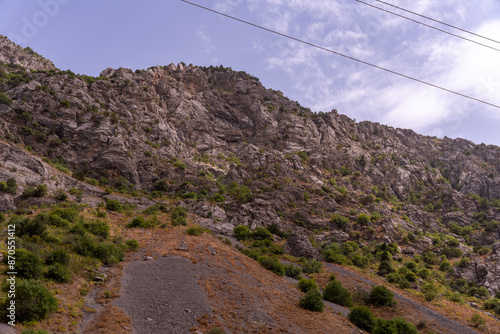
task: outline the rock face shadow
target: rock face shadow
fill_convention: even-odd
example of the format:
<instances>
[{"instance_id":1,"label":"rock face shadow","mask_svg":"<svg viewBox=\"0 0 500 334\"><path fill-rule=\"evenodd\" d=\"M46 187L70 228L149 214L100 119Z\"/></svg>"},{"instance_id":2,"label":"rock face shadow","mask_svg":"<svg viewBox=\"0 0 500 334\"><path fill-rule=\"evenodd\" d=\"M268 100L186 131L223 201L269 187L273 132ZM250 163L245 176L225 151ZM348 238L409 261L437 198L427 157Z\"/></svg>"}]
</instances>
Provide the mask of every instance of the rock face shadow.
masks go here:
<instances>
[{"instance_id":1,"label":"rock face shadow","mask_svg":"<svg viewBox=\"0 0 500 334\"><path fill-rule=\"evenodd\" d=\"M198 284L198 280L196 276L196 265L184 258L170 256L147 261L139 261L127 263L124 268L122 280L122 287L120 293L120 298L114 301L114 305L123 309L131 318L135 333L170 333L174 334L181 333L188 333L190 327L196 325L196 320L205 314L210 315L212 311L205 293Z\"/></svg>"}]
</instances>

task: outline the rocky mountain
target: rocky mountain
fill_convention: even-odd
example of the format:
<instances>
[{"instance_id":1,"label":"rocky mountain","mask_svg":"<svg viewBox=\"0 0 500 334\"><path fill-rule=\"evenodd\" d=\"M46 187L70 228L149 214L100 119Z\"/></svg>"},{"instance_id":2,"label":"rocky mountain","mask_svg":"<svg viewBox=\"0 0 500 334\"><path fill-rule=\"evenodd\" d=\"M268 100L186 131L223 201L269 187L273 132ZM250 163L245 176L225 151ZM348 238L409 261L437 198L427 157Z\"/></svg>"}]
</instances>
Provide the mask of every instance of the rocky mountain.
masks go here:
<instances>
[{"instance_id":1,"label":"rocky mountain","mask_svg":"<svg viewBox=\"0 0 500 334\"><path fill-rule=\"evenodd\" d=\"M362 246L377 242L397 243L402 254L422 258L430 252L437 257L459 258L465 256L469 259L447 273L449 278L462 278L478 287L485 287L491 296L500 293L500 148L486 144L477 145L467 140L422 136L411 130L395 128L371 122L357 122L335 111L316 113L287 98L279 91L265 88L254 76L222 67L201 67L183 64L152 67L146 70L106 69L96 78L57 69L52 63L29 49L23 49L0 36L0 181L15 179L18 191L8 191L6 185L0 195L0 211L15 211L37 204L58 203L56 193L74 188L82 190L84 202L92 197L110 198L117 193L131 194L130 202L147 204L159 198L175 199L197 216L196 222L218 233L232 235L234 226L265 227L280 231L290 231L294 237L286 244L289 252L321 259L321 249L307 249L308 239L320 243L355 241ZM25 195L41 184L46 184L49 196L38 197Z\"/></svg>"}]
</instances>

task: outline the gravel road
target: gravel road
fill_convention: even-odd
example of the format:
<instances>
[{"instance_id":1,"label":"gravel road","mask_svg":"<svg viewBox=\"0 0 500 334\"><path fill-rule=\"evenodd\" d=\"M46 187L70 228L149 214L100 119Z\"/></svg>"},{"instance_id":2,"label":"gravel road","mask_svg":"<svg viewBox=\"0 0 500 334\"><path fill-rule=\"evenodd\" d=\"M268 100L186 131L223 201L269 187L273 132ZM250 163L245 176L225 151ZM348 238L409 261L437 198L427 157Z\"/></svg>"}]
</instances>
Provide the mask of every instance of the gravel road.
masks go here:
<instances>
[{"instance_id":1,"label":"gravel road","mask_svg":"<svg viewBox=\"0 0 500 334\"><path fill-rule=\"evenodd\" d=\"M146 333L151 334L170 334L190 333L189 328L196 324L196 319L206 314L211 314L212 312L205 294L199 285L194 271L196 266L186 258L170 256L147 261L136 261L127 263L124 268L120 298L114 301L114 305L126 311L131 318L134 332L138 334Z\"/></svg>"},{"instance_id":2,"label":"gravel road","mask_svg":"<svg viewBox=\"0 0 500 334\"><path fill-rule=\"evenodd\" d=\"M394 292L394 295L399 304L406 304L417 310L430 322L434 322L444 329L451 333L458 334L479 334L479 333L452 320L414 301ZM343 276L358 280L370 286L374 285L376 284L341 267L331 264L326 264L327 269L332 272L337 273Z\"/></svg>"}]
</instances>

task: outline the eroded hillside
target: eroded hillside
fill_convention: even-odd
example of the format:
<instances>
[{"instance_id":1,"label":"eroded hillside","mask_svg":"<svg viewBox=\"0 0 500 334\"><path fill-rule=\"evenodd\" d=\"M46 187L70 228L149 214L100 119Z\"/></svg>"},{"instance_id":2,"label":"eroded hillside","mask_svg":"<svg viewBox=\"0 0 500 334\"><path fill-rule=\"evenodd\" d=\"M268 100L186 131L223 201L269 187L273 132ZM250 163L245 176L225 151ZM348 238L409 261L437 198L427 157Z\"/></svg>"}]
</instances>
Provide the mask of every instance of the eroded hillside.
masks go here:
<instances>
[{"instance_id":1,"label":"eroded hillside","mask_svg":"<svg viewBox=\"0 0 500 334\"><path fill-rule=\"evenodd\" d=\"M500 312L500 288L500 164L500 148L484 144L478 145L466 140L422 136L410 130L398 129L370 122L357 122L335 111L314 113L275 90L264 88L256 77L221 67L200 67L184 64L152 67L146 70L106 69L96 78L59 70L30 49L24 51L5 38L0 38L0 147L1 167L0 210L24 214L32 212L32 205L54 205L69 200L95 206L105 200L125 199L116 193L127 194L127 201L141 209L166 201L184 208L193 215L191 222L232 237L235 227L244 225L253 230L263 226L281 240L287 254L352 266L377 274L384 281L425 296L429 284L438 287L431 301L452 299ZM246 254L258 260L260 256L276 256L261 250ZM390 259L382 254L386 245L392 245ZM263 247L249 243L244 247ZM391 264L382 271L384 261Z\"/></svg>"}]
</instances>

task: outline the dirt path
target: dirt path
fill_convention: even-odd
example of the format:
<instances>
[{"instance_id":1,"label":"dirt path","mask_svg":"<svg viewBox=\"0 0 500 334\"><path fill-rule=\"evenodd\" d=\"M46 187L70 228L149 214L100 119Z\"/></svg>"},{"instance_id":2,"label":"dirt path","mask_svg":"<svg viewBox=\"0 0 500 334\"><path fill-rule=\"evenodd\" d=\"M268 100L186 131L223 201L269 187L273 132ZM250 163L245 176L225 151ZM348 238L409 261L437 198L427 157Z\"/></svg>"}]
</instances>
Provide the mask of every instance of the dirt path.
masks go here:
<instances>
[{"instance_id":1,"label":"dirt path","mask_svg":"<svg viewBox=\"0 0 500 334\"><path fill-rule=\"evenodd\" d=\"M450 333L457 334L479 334L479 333L452 320L406 297L394 292L395 298L398 302L399 308L404 309L408 307L416 310L423 316L422 319L426 319L428 323L436 325L441 331L440 332ZM375 283L342 267L331 264L326 264L326 268L337 275L340 275L349 280L359 282L369 287L375 285Z\"/></svg>"},{"instance_id":2,"label":"dirt path","mask_svg":"<svg viewBox=\"0 0 500 334\"><path fill-rule=\"evenodd\" d=\"M212 311L207 300L205 293L198 284L198 280L195 276L195 265L187 259L180 257L170 256L147 261L136 261L127 263L124 268L120 297L114 301L114 305L119 307L126 311L131 318L134 332L139 334L144 333L153 334L157 333L169 334L190 333L189 328L196 324L196 319L201 317L205 314L210 315Z\"/></svg>"}]
</instances>

